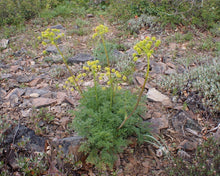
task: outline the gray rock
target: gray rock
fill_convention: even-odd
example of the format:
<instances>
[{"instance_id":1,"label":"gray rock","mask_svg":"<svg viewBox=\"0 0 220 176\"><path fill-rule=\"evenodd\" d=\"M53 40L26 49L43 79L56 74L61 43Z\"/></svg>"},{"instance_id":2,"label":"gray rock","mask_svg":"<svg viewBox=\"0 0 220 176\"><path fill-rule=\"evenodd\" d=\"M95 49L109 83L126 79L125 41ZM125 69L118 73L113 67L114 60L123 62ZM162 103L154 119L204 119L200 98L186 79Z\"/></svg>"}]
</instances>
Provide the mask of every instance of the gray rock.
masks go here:
<instances>
[{"instance_id":1,"label":"gray rock","mask_svg":"<svg viewBox=\"0 0 220 176\"><path fill-rule=\"evenodd\" d=\"M87 18L93 18L95 16L92 14L87 14Z\"/></svg>"},{"instance_id":2,"label":"gray rock","mask_svg":"<svg viewBox=\"0 0 220 176\"><path fill-rule=\"evenodd\" d=\"M81 54L77 54L77 55L73 57L68 59L67 62L69 64L71 64L83 62L94 60L97 58L95 58L91 55L90 54L80 53Z\"/></svg>"},{"instance_id":3,"label":"gray rock","mask_svg":"<svg viewBox=\"0 0 220 176\"><path fill-rule=\"evenodd\" d=\"M179 144L178 149L185 150L183 151L190 152L195 151L198 145L198 143L194 141L185 140L183 141Z\"/></svg>"},{"instance_id":4,"label":"gray rock","mask_svg":"<svg viewBox=\"0 0 220 176\"><path fill-rule=\"evenodd\" d=\"M6 99L10 99L11 96L15 94L16 95L19 97L23 95L25 93L26 89L18 88L13 89L10 93L9 92L5 98Z\"/></svg>"},{"instance_id":5,"label":"gray rock","mask_svg":"<svg viewBox=\"0 0 220 176\"><path fill-rule=\"evenodd\" d=\"M169 127L168 120L168 118L164 116L160 118L153 118L148 120L147 122L150 123L149 128L150 128L152 133L160 134L160 130L165 129Z\"/></svg>"},{"instance_id":6,"label":"gray rock","mask_svg":"<svg viewBox=\"0 0 220 176\"><path fill-rule=\"evenodd\" d=\"M189 114L187 112L180 110L179 112L172 117L171 121L174 128L179 134L184 135L185 135L185 128L187 128L191 129L195 131L198 131L198 134L201 130L201 128L197 122L191 118Z\"/></svg>"},{"instance_id":7,"label":"gray rock","mask_svg":"<svg viewBox=\"0 0 220 176\"><path fill-rule=\"evenodd\" d=\"M52 26L49 28L54 29L66 29L60 24Z\"/></svg>"},{"instance_id":8,"label":"gray rock","mask_svg":"<svg viewBox=\"0 0 220 176\"><path fill-rule=\"evenodd\" d=\"M53 63L57 63L58 64L63 63L63 60L61 55L53 55L51 59L52 59L51 62Z\"/></svg>"},{"instance_id":9,"label":"gray rock","mask_svg":"<svg viewBox=\"0 0 220 176\"><path fill-rule=\"evenodd\" d=\"M57 48L53 45L52 46L48 46L46 49L47 52L50 53L54 53L54 54L58 53L58 52Z\"/></svg>"},{"instance_id":10,"label":"gray rock","mask_svg":"<svg viewBox=\"0 0 220 176\"><path fill-rule=\"evenodd\" d=\"M167 75L175 74L176 72L176 70L174 69L168 68L164 73Z\"/></svg>"},{"instance_id":11,"label":"gray rock","mask_svg":"<svg viewBox=\"0 0 220 176\"><path fill-rule=\"evenodd\" d=\"M17 51L14 53L12 54L16 57L18 57L22 56L22 55L27 53L27 49L26 51L23 47L21 50Z\"/></svg>"},{"instance_id":12,"label":"gray rock","mask_svg":"<svg viewBox=\"0 0 220 176\"><path fill-rule=\"evenodd\" d=\"M79 136L73 136L75 137L71 137L60 139L55 139L52 141L52 145L60 151L64 154L64 157L69 155L73 155L76 163L78 161L83 157L83 154L80 152L78 150L82 141L83 141L83 138Z\"/></svg>"},{"instance_id":13,"label":"gray rock","mask_svg":"<svg viewBox=\"0 0 220 176\"><path fill-rule=\"evenodd\" d=\"M21 110L21 113L22 117L30 117L32 112L32 108L31 108L27 110Z\"/></svg>"},{"instance_id":14,"label":"gray rock","mask_svg":"<svg viewBox=\"0 0 220 176\"><path fill-rule=\"evenodd\" d=\"M25 96L29 96L34 93L39 94L39 96L42 96L49 93L50 91L46 89L41 89L31 88L27 88L25 94Z\"/></svg>"},{"instance_id":15,"label":"gray rock","mask_svg":"<svg viewBox=\"0 0 220 176\"><path fill-rule=\"evenodd\" d=\"M40 94L38 93L31 93L30 96L31 98L35 98L40 97Z\"/></svg>"},{"instance_id":16,"label":"gray rock","mask_svg":"<svg viewBox=\"0 0 220 176\"><path fill-rule=\"evenodd\" d=\"M0 88L0 99L5 97L7 93L6 92L4 89Z\"/></svg>"},{"instance_id":17,"label":"gray rock","mask_svg":"<svg viewBox=\"0 0 220 176\"><path fill-rule=\"evenodd\" d=\"M161 93L157 90L154 88L150 88L147 93L147 97L150 101L159 102L163 104L163 105L168 107L172 107L172 103L169 97Z\"/></svg>"},{"instance_id":18,"label":"gray rock","mask_svg":"<svg viewBox=\"0 0 220 176\"><path fill-rule=\"evenodd\" d=\"M19 98L17 94L12 94L9 99L10 103L10 107L14 107L18 105L19 99Z\"/></svg>"},{"instance_id":19,"label":"gray rock","mask_svg":"<svg viewBox=\"0 0 220 176\"><path fill-rule=\"evenodd\" d=\"M213 137L217 144L220 144L220 125L218 129L216 132L217 133L214 133Z\"/></svg>"},{"instance_id":20,"label":"gray rock","mask_svg":"<svg viewBox=\"0 0 220 176\"><path fill-rule=\"evenodd\" d=\"M11 127L5 131L3 135L4 135L3 141L4 142L0 143L0 149L3 149L4 151L5 158L6 158L8 163L13 169L17 169L18 167L17 161L16 159L20 154L23 155L27 155L27 153L36 152L44 152L45 143L45 139L42 137L35 135L35 132L27 127L22 125L17 125L19 126ZM24 147L23 145L19 145L19 143L24 143ZM18 150L19 152L19 153L17 152Z\"/></svg>"},{"instance_id":21,"label":"gray rock","mask_svg":"<svg viewBox=\"0 0 220 176\"><path fill-rule=\"evenodd\" d=\"M116 49L114 49L111 54L112 54L113 57L118 58L125 56L124 55L124 54Z\"/></svg>"},{"instance_id":22,"label":"gray rock","mask_svg":"<svg viewBox=\"0 0 220 176\"><path fill-rule=\"evenodd\" d=\"M48 106L56 103L57 101L57 100L49 98L48 98L38 97L40 98L36 98L32 100L32 103L34 107L39 108Z\"/></svg>"},{"instance_id":23,"label":"gray rock","mask_svg":"<svg viewBox=\"0 0 220 176\"><path fill-rule=\"evenodd\" d=\"M0 48L4 48L3 49L7 48L8 44L9 44L9 40L7 39L2 39L0 42Z\"/></svg>"},{"instance_id":24,"label":"gray rock","mask_svg":"<svg viewBox=\"0 0 220 176\"><path fill-rule=\"evenodd\" d=\"M34 76L32 75L19 75L19 77L18 75L16 79L18 83L27 83L33 80L34 78Z\"/></svg>"},{"instance_id":25,"label":"gray rock","mask_svg":"<svg viewBox=\"0 0 220 176\"><path fill-rule=\"evenodd\" d=\"M32 107L32 105L31 100L27 99L23 99L23 103L19 105L20 108L24 108L23 109Z\"/></svg>"},{"instance_id":26,"label":"gray rock","mask_svg":"<svg viewBox=\"0 0 220 176\"><path fill-rule=\"evenodd\" d=\"M152 60L150 65L152 68L152 72L157 74L161 74L165 72L166 68L167 65L165 63L159 62L152 62Z\"/></svg>"},{"instance_id":27,"label":"gray rock","mask_svg":"<svg viewBox=\"0 0 220 176\"><path fill-rule=\"evenodd\" d=\"M132 48L131 48L125 52L127 55L132 56L134 54L132 53L137 53L136 50L135 50Z\"/></svg>"},{"instance_id":28,"label":"gray rock","mask_svg":"<svg viewBox=\"0 0 220 176\"><path fill-rule=\"evenodd\" d=\"M177 155L183 159L190 159L191 157L188 153L182 150L179 150L177 154Z\"/></svg>"},{"instance_id":29,"label":"gray rock","mask_svg":"<svg viewBox=\"0 0 220 176\"><path fill-rule=\"evenodd\" d=\"M8 66L2 63L0 63L0 68L5 69L9 68L8 67Z\"/></svg>"},{"instance_id":30,"label":"gray rock","mask_svg":"<svg viewBox=\"0 0 220 176\"><path fill-rule=\"evenodd\" d=\"M12 78L12 74L8 74L7 73L3 74L0 74L0 78L3 79L7 79Z\"/></svg>"}]
</instances>

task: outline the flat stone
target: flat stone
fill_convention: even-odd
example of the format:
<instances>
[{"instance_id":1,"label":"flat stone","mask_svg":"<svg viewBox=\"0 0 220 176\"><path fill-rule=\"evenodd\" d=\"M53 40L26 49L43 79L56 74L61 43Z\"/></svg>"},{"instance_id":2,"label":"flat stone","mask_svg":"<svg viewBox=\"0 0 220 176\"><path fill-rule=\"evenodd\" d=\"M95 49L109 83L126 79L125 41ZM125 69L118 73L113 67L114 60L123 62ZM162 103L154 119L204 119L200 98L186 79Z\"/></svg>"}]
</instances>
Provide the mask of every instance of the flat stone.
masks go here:
<instances>
[{"instance_id":1,"label":"flat stone","mask_svg":"<svg viewBox=\"0 0 220 176\"><path fill-rule=\"evenodd\" d=\"M51 63L62 64L63 63L63 59L61 55L52 55L50 59L51 59Z\"/></svg>"},{"instance_id":2,"label":"flat stone","mask_svg":"<svg viewBox=\"0 0 220 176\"><path fill-rule=\"evenodd\" d=\"M10 69L11 72L17 72L19 70L23 70L23 67L18 65L13 65L15 66L11 66Z\"/></svg>"},{"instance_id":3,"label":"flat stone","mask_svg":"<svg viewBox=\"0 0 220 176\"><path fill-rule=\"evenodd\" d=\"M176 70L174 69L168 68L164 73L167 75L175 74L176 72Z\"/></svg>"},{"instance_id":4,"label":"flat stone","mask_svg":"<svg viewBox=\"0 0 220 176\"><path fill-rule=\"evenodd\" d=\"M95 16L92 14L87 14L87 18L93 18Z\"/></svg>"},{"instance_id":5,"label":"flat stone","mask_svg":"<svg viewBox=\"0 0 220 176\"><path fill-rule=\"evenodd\" d=\"M188 140L185 140L183 141L179 144L178 149L185 150L183 151L190 152L195 151L196 147L197 149L198 143L197 142L193 142Z\"/></svg>"},{"instance_id":6,"label":"flat stone","mask_svg":"<svg viewBox=\"0 0 220 176\"><path fill-rule=\"evenodd\" d=\"M140 86L141 88L143 86L145 79L141 77L137 76L135 78L138 83ZM153 88L147 83L146 82L145 87L146 89Z\"/></svg>"},{"instance_id":7,"label":"flat stone","mask_svg":"<svg viewBox=\"0 0 220 176\"><path fill-rule=\"evenodd\" d=\"M4 48L3 49L7 48L8 44L9 44L9 40L7 39L2 39L0 42L0 48Z\"/></svg>"},{"instance_id":8,"label":"flat stone","mask_svg":"<svg viewBox=\"0 0 220 176\"><path fill-rule=\"evenodd\" d=\"M152 133L160 134L160 130L165 129L169 127L168 120L168 118L164 116L165 117L157 118L152 118L146 121L146 122L150 123L149 125L149 129L151 129Z\"/></svg>"},{"instance_id":9,"label":"flat stone","mask_svg":"<svg viewBox=\"0 0 220 176\"><path fill-rule=\"evenodd\" d=\"M37 78L33 79L30 83L29 81L29 86L33 87L39 84L43 81L43 78Z\"/></svg>"},{"instance_id":10,"label":"flat stone","mask_svg":"<svg viewBox=\"0 0 220 176\"><path fill-rule=\"evenodd\" d=\"M18 83L28 83L34 79L34 76L32 75L19 75L19 77L18 75L16 79Z\"/></svg>"},{"instance_id":11,"label":"flat stone","mask_svg":"<svg viewBox=\"0 0 220 176\"><path fill-rule=\"evenodd\" d=\"M152 64L149 65L152 67L152 72L157 74L161 74L165 72L166 70L167 65L165 63L161 62L153 62L151 61Z\"/></svg>"},{"instance_id":12,"label":"flat stone","mask_svg":"<svg viewBox=\"0 0 220 176\"><path fill-rule=\"evenodd\" d=\"M150 88L147 93L147 97L150 101L159 102L163 104L164 106L168 107L172 107L172 103L169 97L163 94L154 88Z\"/></svg>"},{"instance_id":13,"label":"flat stone","mask_svg":"<svg viewBox=\"0 0 220 176\"><path fill-rule=\"evenodd\" d=\"M75 162L80 161L82 159L83 155L82 153L78 151L81 143L83 140L83 138L79 136L72 136L74 137L69 137L61 139L56 139L56 138L52 140L52 145L58 150L62 152L59 152L64 154L64 157L68 155L73 155L75 160Z\"/></svg>"},{"instance_id":14,"label":"flat stone","mask_svg":"<svg viewBox=\"0 0 220 176\"><path fill-rule=\"evenodd\" d=\"M8 73L4 74L0 74L0 78L3 79L5 79L12 78L12 74L6 74Z\"/></svg>"},{"instance_id":15,"label":"flat stone","mask_svg":"<svg viewBox=\"0 0 220 176\"><path fill-rule=\"evenodd\" d=\"M216 130L216 134L215 132L213 136L214 140L218 143L216 144L220 144L220 126L217 131Z\"/></svg>"},{"instance_id":16,"label":"flat stone","mask_svg":"<svg viewBox=\"0 0 220 176\"><path fill-rule=\"evenodd\" d=\"M21 110L21 113L22 117L30 117L32 112L32 109L31 108L27 110Z\"/></svg>"},{"instance_id":17,"label":"flat stone","mask_svg":"<svg viewBox=\"0 0 220 176\"><path fill-rule=\"evenodd\" d=\"M23 95L25 93L26 89L16 88L14 89L8 93L6 97L5 98L5 99L9 99L13 94L15 94L19 97Z\"/></svg>"},{"instance_id":18,"label":"flat stone","mask_svg":"<svg viewBox=\"0 0 220 176\"><path fill-rule=\"evenodd\" d=\"M14 53L12 54L16 57L18 57L22 56L22 55L27 53L27 50L23 48L21 50L17 51Z\"/></svg>"},{"instance_id":19,"label":"flat stone","mask_svg":"<svg viewBox=\"0 0 220 176\"><path fill-rule=\"evenodd\" d=\"M25 94L25 96L30 97L31 94L36 93L40 95L41 96L42 96L50 92L49 90L43 88L43 89L29 88L27 88Z\"/></svg>"},{"instance_id":20,"label":"flat stone","mask_svg":"<svg viewBox=\"0 0 220 176\"><path fill-rule=\"evenodd\" d=\"M10 107L14 107L18 105L19 99L19 98L17 94L12 94L9 99L10 101Z\"/></svg>"},{"instance_id":21,"label":"flat stone","mask_svg":"<svg viewBox=\"0 0 220 176\"><path fill-rule=\"evenodd\" d=\"M173 69L177 68L176 67L173 63L167 62L169 63L166 63L167 66Z\"/></svg>"},{"instance_id":22,"label":"flat stone","mask_svg":"<svg viewBox=\"0 0 220 176\"><path fill-rule=\"evenodd\" d=\"M162 116L163 115L159 112L153 112L152 117L155 118L161 118Z\"/></svg>"},{"instance_id":23,"label":"flat stone","mask_svg":"<svg viewBox=\"0 0 220 176\"><path fill-rule=\"evenodd\" d=\"M32 107L32 105L31 100L27 99L23 99L23 103L18 106L23 109Z\"/></svg>"},{"instance_id":24,"label":"flat stone","mask_svg":"<svg viewBox=\"0 0 220 176\"><path fill-rule=\"evenodd\" d=\"M52 26L49 28L54 29L66 29L60 24Z\"/></svg>"},{"instance_id":25,"label":"flat stone","mask_svg":"<svg viewBox=\"0 0 220 176\"><path fill-rule=\"evenodd\" d=\"M68 59L67 62L68 64L81 63L82 62L83 63L89 61L97 59L96 58L89 54L81 53L79 54L77 54L77 55L73 57Z\"/></svg>"},{"instance_id":26,"label":"flat stone","mask_svg":"<svg viewBox=\"0 0 220 176\"><path fill-rule=\"evenodd\" d=\"M4 89L0 88L0 98L4 98L5 97L7 93Z\"/></svg>"},{"instance_id":27,"label":"flat stone","mask_svg":"<svg viewBox=\"0 0 220 176\"><path fill-rule=\"evenodd\" d=\"M35 133L32 129L26 128L28 127L21 125L17 125L19 126L11 127L4 132L4 137L3 141L0 145L0 149L4 149L4 155L6 155L5 158L6 158L8 163L15 169L17 168L17 160L18 152L17 152L18 150L20 155L22 152L44 152L45 143L45 139L42 137L35 135ZM20 147L18 144L22 142L25 146ZM15 146L16 150L15 150L11 147L12 145ZM25 151L24 151L24 147L27 150ZM28 153L23 153L26 154Z\"/></svg>"},{"instance_id":28,"label":"flat stone","mask_svg":"<svg viewBox=\"0 0 220 176\"><path fill-rule=\"evenodd\" d=\"M57 48L53 45L52 46L48 46L46 49L47 52L50 53L54 53L54 54L58 53L58 52Z\"/></svg>"},{"instance_id":29,"label":"flat stone","mask_svg":"<svg viewBox=\"0 0 220 176\"><path fill-rule=\"evenodd\" d=\"M179 150L177 153L177 155L183 159L190 159L191 157L188 153L182 150Z\"/></svg>"},{"instance_id":30,"label":"flat stone","mask_svg":"<svg viewBox=\"0 0 220 176\"><path fill-rule=\"evenodd\" d=\"M38 93L31 93L30 96L32 98L36 98L40 96L40 94Z\"/></svg>"},{"instance_id":31,"label":"flat stone","mask_svg":"<svg viewBox=\"0 0 220 176\"><path fill-rule=\"evenodd\" d=\"M174 128L179 134L184 135L185 133L185 128L188 128L198 132L198 135L201 130L201 128L198 123L199 122L197 122L191 118L190 114L185 111L180 110L179 112L172 117L171 121Z\"/></svg>"},{"instance_id":32,"label":"flat stone","mask_svg":"<svg viewBox=\"0 0 220 176\"><path fill-rule=\"evenodd\" d=\"M32 100L32 103L34 107L39 108L48 106L56 103L57 101L54 99L48 98L38 97L40 98L36 98Z\"/></svg>"},{"instance_id":33,"label":"flat stone","mask_svg":"<svg viewBox=\"0 0 220 176\"><path fill-rule=\"evenodd\" d=\"M137 54L137 51L132 48L131 48L125 52L127 55L132 56L134 52L135 53Z\"/></svg>"},{"instance_id":34,"label":"flat stone","mask_svg":"<svg viewBox=\"0 0 220 176\"><path fill-rule=\"evenodd\" d=\"M60 104L64 102L66 97L67 97L67 94L64 92L57 92L57 103Z\"/></svg>"}]
</instances>

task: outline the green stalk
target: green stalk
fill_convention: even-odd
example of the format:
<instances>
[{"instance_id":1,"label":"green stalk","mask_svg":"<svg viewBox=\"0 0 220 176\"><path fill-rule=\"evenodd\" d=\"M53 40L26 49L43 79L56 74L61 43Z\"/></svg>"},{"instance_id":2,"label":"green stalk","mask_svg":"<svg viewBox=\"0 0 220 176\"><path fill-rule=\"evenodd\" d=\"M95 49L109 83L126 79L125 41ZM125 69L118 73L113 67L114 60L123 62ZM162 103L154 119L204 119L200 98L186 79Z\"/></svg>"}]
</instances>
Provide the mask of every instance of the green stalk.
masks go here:
<instances>
[{"instance_id":1,"label":"green stalk","mask_svg":"<svg viewBox=\"0 0 220 176\"><path fill-rule=\"evenodd\" d=\"M95 75L95 71L93 69L92 73L93 71L93 76L95 89L96 101L96 108L98 111L98 105L97 107L98 102L98 98L97 89L97 83Z\"/></svg>"},{"instance_id":2,"label":"green stalk","mask_svg":"<svg viewBox=\"0 0 220 176\"><path fill-rule=\"evenodd\" d=\"M148 79L150 67L150 57L147 57L147 62L148 62L146 75L145 76L145 80L143 85L142 86L141 91L138 98L137 102L134 107L132 111L129 115L130 116L125 116L125 119L124 120L118 128L118 130L123 127L123 126L128 119L133 115L137 108L140 102L142 95L144 91L144 89Z\"/></svg>"},{"instance_id":3,"label":"green stalk","mask_svg":"<svg viewBox=\"0 0 220 176\"><path fill-rule=\"evenodd\" d=\"M113 93L114 90L113 83L111 75L111 69L110 71L110 76L109 77L111 85L111 89L110 102L110 109L112 107L113 103L113 97L114 91ZM102 42L104 47L105 53L107 60L108 67L110 68L110 63L108 53L106 48L105 41L103 35L101 35Z\"/></svg>"},{"instance_id":4,"label":"green stalk","mask_svg":"<svg viewBox=\"0 0 220 176\"><path fill-rule=\"evenodd\" d=\"M81 88L76 80L74 75L69 67L65 58L63 54L59 48L56 44L54 44L62 58L65 65L71 75L72 76L75 83L76 84L79 91L82 96L82 92L83 93L81 89Z\"/></svg>"}]
</instances>

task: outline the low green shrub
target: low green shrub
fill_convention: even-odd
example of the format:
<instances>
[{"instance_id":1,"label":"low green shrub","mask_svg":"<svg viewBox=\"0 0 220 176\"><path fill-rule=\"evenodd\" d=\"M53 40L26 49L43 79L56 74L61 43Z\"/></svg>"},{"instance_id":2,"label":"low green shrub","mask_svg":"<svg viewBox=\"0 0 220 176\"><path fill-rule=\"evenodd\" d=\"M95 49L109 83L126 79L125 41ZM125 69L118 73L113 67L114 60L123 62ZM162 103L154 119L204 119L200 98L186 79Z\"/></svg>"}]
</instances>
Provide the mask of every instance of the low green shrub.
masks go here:
<instances>
[{"instance_id":1,"label":"low green shrub","mask_svg":"<svg viewBox=\"0 0 220 176\"><path fill-rule=\"evenodd\" d=\"M129 0L125 1L113 0L110 3L108 10L113 16L112 21L116 20L120 22L124 22L130 19L135 16L140 16L143 14L150 16L154 16L159 17L159 21L161 22L162 26L171 25L173 28L177 25L194 25L198 27L206 30L212 28L215 24L215 23L219 21L220 15L220 3L218 0L196 1L192 1L172 0L174 1L166 0L158 0L154 1L146 0Z\"/></svg>"},{"instance_id":2,"label":"low green shrub","mask_svg":"<svg viewBox=\"0 0 220 176\"><path fill-rule=\"evenodd\" d=\"M126 122L122 129L118 130L119 125L123 122L126 113L132 111L134 105L137 101L137 96L129 91L125 91L123 90L115 92L114 101L110 109L111 91L111 87L104 90L100 87L95 88L94 86L83 93L83 97L80 101L80 105L74 113L75 117L73 121L72 125L79 135L84 137L87 140L80 146L80 151L82 151L86 154L88 154L87 162L94 164L101 169L105 169L106 166L112 168L114 163L117 158L116 154L122 152L123 150L129 143L128 136L137 136L140 141L143 137L142 135L147 133L147 128L144 129L142 126L142 118L138 115L144 112L140 105L130 119ZM96 101L96 91L98 94L98 98Z\"/></svg>"},{"instance_id":3,"label":"low green shrub","mask_svg":"<svg viewBox=\"0 0 220 176\"><path fill-rule=\"evenodd\" d=\"M166 88L171 90L172 91L178 91L183 93L183 91L194 92L199 95L200 98L204 106L208 108L210 112L219 112L220 110L220 94L219 90L220 86L220 61L218 58L214 58L211 61L207 59L201 64L203 65L198 66L191 70L189 70L181 74L175 74L168 76L163 77L163 79L160 83L163 88Z\"/></svg>"},{"instance_id":4,"label":"low green shrub","mask_svg":"<svg viewBox=\"0 0 220 176\"><path fill-rule=\"evenodd\" d=\"M168 167L167 171L170 176L183 176L187 175L194 176L194 175L201 176L215 176L219 174L220 172L220 151L219 144L218 144L211 138L208 139L208 140L199 145L197 149L196 148L196 153L194 157L188 161L183 159L179 157L174 158L174 160L170 160L171 164L170 167Z\"/></svg>"},{"instance_id":5,"label":"low green shrub","mask_svg":"<svg viewBox=\"0 0 220 176\"><path fill-rule=\"evenodd\" d=\"M39 13L42 9L47 8L47 9L55 7L60 3L63 1L59 0L52 1L46 0L34 0L36 1L28 0L6 0L4 1L0 1L0 27L1 25L10 24L18 24L26 20L28 20L34 17L39 14Z\"/></svg>"},{"instance_id":6,"label":"low green shrub","mask_svg":"<svg viewBox=\"0 0 220 176\"><path fill-rule=\"evenodd\" d=\"M171 24L173 27L180 24L187 25L192 25L192 24L200 28L206 29L210 29L218 20L220 17L220 3L218 0L196 1L188 1L176 0L172 1L164 0L162 1L155 1L155 8L159 8L157 16L159 16L160 20L163 25Z\"/></svg>"},{"instance_id":7,"label":"low green shrub","mask_svg":"<svg viewBox=\"0 0 220 176\"><path fill-rule=\"evenodd\" d=\"M136 16L133 18L127 21L127 30L129 30L131 34L135 33L139 33L139 31L141 28L148 27L150 29L155 26L157 22L157 18L154 16L149 16L145 14L142 14L140 17Z\"/></svg>"}]
</instances>

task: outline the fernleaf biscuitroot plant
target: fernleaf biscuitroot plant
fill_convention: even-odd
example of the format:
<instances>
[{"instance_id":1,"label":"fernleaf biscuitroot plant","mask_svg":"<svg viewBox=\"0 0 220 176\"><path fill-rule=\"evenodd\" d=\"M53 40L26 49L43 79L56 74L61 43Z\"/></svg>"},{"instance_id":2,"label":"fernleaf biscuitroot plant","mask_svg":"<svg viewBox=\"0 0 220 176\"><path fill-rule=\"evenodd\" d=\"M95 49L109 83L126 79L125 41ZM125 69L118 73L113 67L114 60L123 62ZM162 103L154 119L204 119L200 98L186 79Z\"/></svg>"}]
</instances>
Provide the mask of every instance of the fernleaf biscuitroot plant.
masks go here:
<instances>
[{"instance_id":1,"label":"fernleaf biscuitroot plant","mask_svg":"<svg viewBox=\"0 0 220 176\"><path fill-rule=\"evenodd\" d=\"M93 38L99 37L103 45L106 56L107 66L103 68L100 64L99 60L89 61L82 66L82 72L75 74L72 73L65 83L64 88L75 91L75 89L81 93L81 99L79 100L80 104L73 113L74 115L74 119L70 125L70 130L74 129L77 133L85 139L80 147L80 151L84 152L87 156L87 162L94 164L99 169L104 170L107 168L112 168L117 158L117 154L123 151L123 150L129 143L129 137L136 136L139 141L144 141L144 134L148 133L148 129L146 123L142 123L143 119L139 116L144 110L143 106L139 105L142 100L142 96L147 79L149 75L149 60L154 51L154 49L160 45L160 41L153 37L151 38L147 37L135 45L134 48L137 52L133 54L133 59L131 62L135 63L138 59L137 55L142 56L146 56L148 64L147 70L146 71L144 84L141 89L139 95L132 93L128 90L122 88L122 83L127 81L127 77L114 68L110 68L110 63L104 37L108 30L107 26L100 25L96 27ZM57 50L59 51L68 70L70 70L62 53L56 43L57 38L59 38L61 34L55 35L60 31L47 29L39 39L49 39L50 43L56 46ZM86 88L86 90L81 89L85 77L92 77L93 85L94 86ZM44 40L42 44L46 44Z\"/></svg>"},{"instance_id":2,"label":"fernleaf biscuitroot plant","mask_svg":"<svg viewBox=\"0 0 220 176\"><path fill-rule=\"evenodd\" d=\"M81 136L85 137L86 141L81 145L80 150L84 152L88 155L87 162L94 164L100 169L105 169L107 165L108 167L112 168L114 163L117 158L116 154L122 152L124 147L126 147L129 142L128 137L133 135L138 136L140 141L142 132L147 132L147 129L141 128L141 124L142 120L139 114L143 112L143 108L139 107L138 108L133 115L127 122L121 130L117 130L118 124L122 123L126 111L131 111L133 107L137 100L136 95L130 93L130 91L121 90L115 91L114 102L111 108L109 108L111 103L111 89L110 87L103 90L99 85L96 90L94 86L83 93L85 98L80 99L80 105L77 111L74 112L75 117L72 124L74 128L78 133ZM96 101L95 95L97 90L98 94L98 100L95 106L94 102Z\"/></svg>"}]
</instances>

